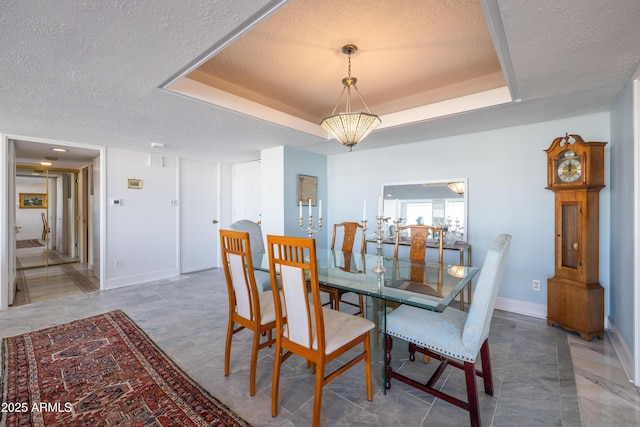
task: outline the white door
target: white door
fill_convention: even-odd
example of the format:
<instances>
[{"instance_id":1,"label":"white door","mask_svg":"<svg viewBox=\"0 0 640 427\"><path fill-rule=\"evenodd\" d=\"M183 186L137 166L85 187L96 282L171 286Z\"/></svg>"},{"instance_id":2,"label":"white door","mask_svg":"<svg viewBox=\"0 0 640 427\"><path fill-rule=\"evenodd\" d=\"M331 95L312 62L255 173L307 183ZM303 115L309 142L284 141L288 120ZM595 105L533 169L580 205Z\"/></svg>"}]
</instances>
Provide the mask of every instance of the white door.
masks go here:
<instances>
[{"instance_id":1,"label":"white door","mask_svg":"<svg viewBox=\"0 0 640 427\"><path fill-rule=\"evenodd\" d=\"M180 274L208 269L216 267L218 258L219 246L218 236L219 224L217 200L218 202L218 164L182 159L180 166L180 175L179 210L180 231L179 235L180 255Z\"/></svg>"},{"instance_id":2,"label":"white door","mask_svg":"<svg viewBox=\"0 0 640 427\"><path fill-rule=\"evenodd\" d=\"M255 222L261 221L261 202L260 189L261 165L259 161L253 161L255 162L239 163L233 165L233 182L232 186L233 200L233 214L232 221L236 221L246 219Z\"/></svg>"}]
</instances>

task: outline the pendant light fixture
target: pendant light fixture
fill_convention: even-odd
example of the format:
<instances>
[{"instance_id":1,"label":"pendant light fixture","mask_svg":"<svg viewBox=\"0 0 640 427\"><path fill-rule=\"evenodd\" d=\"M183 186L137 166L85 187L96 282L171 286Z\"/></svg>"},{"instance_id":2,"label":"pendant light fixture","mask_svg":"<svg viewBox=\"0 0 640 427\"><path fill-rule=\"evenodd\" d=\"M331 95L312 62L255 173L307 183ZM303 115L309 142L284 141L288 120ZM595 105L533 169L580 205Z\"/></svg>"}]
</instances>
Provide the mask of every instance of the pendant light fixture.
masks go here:
<instances>
[{"instance_id":1,"label":"pendant light fixture","mask_svg":"<svg viewBox=\"0 0 640 427\"><path fill-rule=\"evenodd\" d=\"M464 182L452 182L448 184L449 189L461 196L464 194Z\"/></svg>"},{"instance_id":2,"label":"pendant light fixture","mask_svg":"<svg viewBox=\"0 0 640 427\"><path fill-rule=\"evenodd\" d=\"M342 52L348 56L348 76L342 79L343 89L331 115L322 120L320 125L324 129L332 136L351 151L353 146L357 144L362 140L382 122L377 115L372 114L359 91L356 85L357 79L351 76L351 55L357 52L357 46L349 44L342 47ZM368 112L351 112L351 91L353 87ZM345 93L346 91L346 105L345 112L335 114Z\"/></svg>"}]
</instances>

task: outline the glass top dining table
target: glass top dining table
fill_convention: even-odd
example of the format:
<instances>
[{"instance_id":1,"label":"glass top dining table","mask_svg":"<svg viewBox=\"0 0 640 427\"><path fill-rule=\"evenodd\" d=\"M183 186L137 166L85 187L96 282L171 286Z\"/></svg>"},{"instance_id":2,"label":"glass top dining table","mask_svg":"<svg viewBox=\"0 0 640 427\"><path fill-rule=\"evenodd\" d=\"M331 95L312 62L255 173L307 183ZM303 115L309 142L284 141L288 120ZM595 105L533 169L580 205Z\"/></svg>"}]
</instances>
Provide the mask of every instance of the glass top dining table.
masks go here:
<instances>
[{"instance_id":1,"label":"glass top dining table","mask_svg":"<svg viewBox=\"0 0 640 427\"><path fill-rule=\"evenodd\" d=\"M425 261L414 261L370 254L353 253L327 249L316 249L319 282L324 285L372 297L376 299L414 306L425 309L441 312L448 306L478 272L478 268L459 265L451 265ZM268 271L269 267L267 254L253 257L254 269ZM380 271L376 267L381 265L385 271Z\"/></svg>"}]
</instances>

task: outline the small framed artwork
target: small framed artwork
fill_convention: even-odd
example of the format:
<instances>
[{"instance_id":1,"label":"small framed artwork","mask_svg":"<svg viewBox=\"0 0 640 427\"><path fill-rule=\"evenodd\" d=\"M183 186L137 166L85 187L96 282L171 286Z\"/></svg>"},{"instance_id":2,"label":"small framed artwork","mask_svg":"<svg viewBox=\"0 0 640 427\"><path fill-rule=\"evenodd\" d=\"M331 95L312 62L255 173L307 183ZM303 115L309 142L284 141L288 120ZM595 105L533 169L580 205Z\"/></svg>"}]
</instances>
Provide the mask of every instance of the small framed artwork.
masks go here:
<instances>
[{"instance_id":1,"label":"small framed artwork","mask_svg":"<svg viewBox=\"0 0 640 427\"><path fill-rule=\"evenodd\" d=\"M19 207L24 208L47 209L47 194L35 193L19 193Z\"/></svg>"},{"instance_id":2,"label":"small framed artwork","mask_svg":"<svg viewBox=\"0 0 640 427\"><path fill-rule=\"evenodd\" d=\"M311 199L311 205L316 206L317 202L317 177L299 174L298 176L297 190L298 188L298 198L297 203L303 202L301 203L306 206L309 202L309 199Z\"/></svg>"},{"instance_id":3,"label":"small framed artwork","mask_svg":"<svg viewBox=\"0 0 640 427\"><path fill-rule=\"evenodd\" d=\"M142 180L133 178L135 179L127 179L127 188L132 189L142 189Z\"/></svg>"}]
</instances>

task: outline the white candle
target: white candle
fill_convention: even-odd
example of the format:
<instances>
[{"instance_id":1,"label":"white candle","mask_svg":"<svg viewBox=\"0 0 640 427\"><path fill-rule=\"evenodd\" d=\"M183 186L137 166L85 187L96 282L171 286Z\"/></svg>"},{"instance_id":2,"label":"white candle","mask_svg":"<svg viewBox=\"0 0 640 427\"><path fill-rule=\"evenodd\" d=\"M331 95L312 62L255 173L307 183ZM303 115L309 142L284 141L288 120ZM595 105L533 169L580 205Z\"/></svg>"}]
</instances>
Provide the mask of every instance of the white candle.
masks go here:
<instances>
[{"instance_id":1,"label":"white candle","mask_svg":"<svg viewBox=\"0 0 640 427\"><path fill-rule=\"evenodd\" d=\"M398 199L396 199L396 219L399 220L400 216L400 203Z\"/></svg>"},{"instance_id":2,"label":"white candle","mask_svg":"<svg viewBox=\"0 0 640 427\"><path fill-rule=\"evenodd\" d=\"M299 201L299 217L302 218L302 201Z\"/></svg>"},{"instance_id":3,"label":"white candle","mask_svg":"<svg viewBox=\"0 0 640 427\"><path fill-rule=\"evenodd\" d=\"M383 216L383 200L382 196L379 196L378 211L378 216L381 217Z\"/></svg>"},{"instance_id":4,"label":"white candle","mask_svg":"<svg viewBox=\"0 0 640 427\"><path fill-rule=\"evenodd\" d=\"M311 198L309 198L308 201L308 214L310 218L312 215L312 211Z\"/></svg>"},{"instance_id":5,"label":"white candle","mask_svg":"<svg viewBox=\"0 0 640 427\"><path fill-rule=\"evenodd\" d=\"M363 221L366 221L366 198L363 203Z\"/></svg>"},{"instance_id":6,"label":"white candle","mask_svg":"<svg viewBox=\"0 0 640 427\"><path fill-rule=\"evenodd\" d=\"M319 213L318 218L321 219L322 219L322 202L323 201L319 200L319 207L318 205Z\"/></svg>"}]
</instances>

